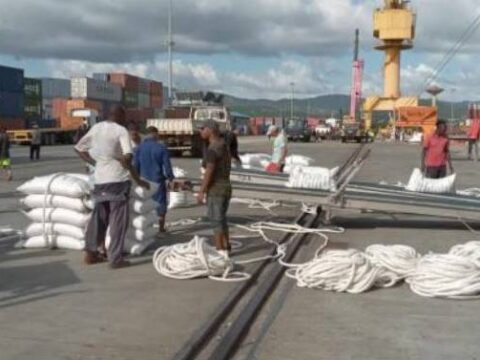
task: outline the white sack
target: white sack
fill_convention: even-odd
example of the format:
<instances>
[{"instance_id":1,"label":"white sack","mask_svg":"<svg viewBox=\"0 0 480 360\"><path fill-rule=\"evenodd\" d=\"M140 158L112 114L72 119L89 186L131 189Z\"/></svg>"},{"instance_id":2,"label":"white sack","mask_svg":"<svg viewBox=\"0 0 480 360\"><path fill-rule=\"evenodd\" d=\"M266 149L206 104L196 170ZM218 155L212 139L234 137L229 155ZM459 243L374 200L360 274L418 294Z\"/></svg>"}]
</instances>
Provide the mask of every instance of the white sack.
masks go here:
<instances>
[{"instance_id":1,"label":"white sack","mask_svg":"<svg viewBox=\"0 0 480 360\"><path fill-rule=\"evenodd\" d=\"M27 237L33 237L40 236L44 235L44 227L45 229L45 234L50 235L61 235L73 238L80 240L84 240L85 236L85 233L84 229L72 225L57 223L45 223L45 228L43 223L31 223L27 228L25 232Z\"/></svg>"},{"instance_id":2,"label":"white sack","mask_svg":"<svg viewBox=\"0 0 480 360\"><path fill-rule=\"evenodd\" d=\"M313 159L305 156L299 155L290 155L292 156L288 156L285 160L285 165L289 165L291 166L293 165L308 166L315 160Z\"/></svg>"},{"instance_id":3,"label":"white sack","mask_svg":"<svg viewBox=\"0 0 480 360\"><path fill-rule=\"evenodd\" d=\"M44 212L43 208L36 208L26 213L27 217L34 222L44 222L44 215L45 213L45 221L48 222L68 224L82 228L86 226L92 214L87 214L74 211L66 209L58 208L46 208Z\"/></svg>"},{"instance_id":4,"label":"white sack","mask_svg":"<svg viewBox=\"0 0 480 360\"><path fill-rule=\"evenodd\" d=\"M152 212L158 206L156 202L150 199L145 201L137 200L133 200L131 203L131 209L137 214L146 214Z\"/></svg>"},{"instance_id":5,"label":"white sack","mask_svg":"<svg viewBox=\"0 0 480 360\"><path fill-rule=\"evenodd\" d=\"M84 197L90 193L90 187L88 183L76 177L65 175L54 174L54 175L40 177L36 177L17 188L18 191L27 194L44 194L48 191L48 194L77 198Z\"/></svg>"},{"instance_id":6,"label":"white sack","mask_svg":"<svg viewBox=\"0 0 480 360\"><path fill-rule=\"evenodd\" d=\"M148 190L144 188L139 186L135 186L134 189L134 194L139 198L145 200L149 199L157 192L158 188L158 184L153 183L149 181L150 186L150 190L149 188Z\"/></svg>"},{"instance_id":7,"label":"white sack","mask_svg":"<svg viewBox=\"0 0 480 360\"><path fill-rule=\"evenodd\" d=\"M420 169L416 168L413 172L407 185L405 189L409 191L416 192L439 193L455 193L455 188L456 174L451 175L441 179L434 179L426 178L422 173Z\"/></svg>"},{"instance_id":8,"label":"white sack","mask_svg":"<svg viewBox=\"0 0 480 360\"><path fill-rule=\"evenodd\" d=\"M44 195L28 195L22 202L25 206L33 209L36 208L42 208L45 206L49 208L58 208L67 209L83 213L89 212L90 209L93 208L93 204L89 201L84 200L80 198L74 198L62 196L54 195L49 195L45 197Z\"/></svg>"},{"instance_id":9,"label":"white sack","mask_svg":"<svg viewBox=\"0 0 480 360\"><path fill-rule=\"evenodd\" d=\"M336 189L335 181L333 180L333 176L338 172L338 168L331 169L318 167L300 167L300 166L293 169L286 186L292 188L315 189L333 191L337 190Z\"/></svg>"},{"instance_id":10,"label":"white sack","mask_svg":"<svg viewBox=\"0 0 480 360\"><path fill-rule=\"evenodd\" d=\"M143 242L151 239L155 237L158 232L157 228L151 227L144 230L141 230L132 228L131 227L127 233L127 238L132 239L133 239L139 242Z\"/></svg>"},{"instance_id":11,"label":"white sack","mask_svg":"<svg viewBox=\"0 0 480 360\"><path fill-rule=\"evenodd\" d=\"M152 226L158 221L158 217L157 212L153 211L149 213L144 215L139 215L133 218L132 223L132 224L134 228L139 230L143 230Z\"/></svg>"},{"instance_id":12,"label":"white sack","mask_svg":"<svg viewBox=\"0 0 480 360\"><path fill-rule=\"evenodd\" d=\"M188 174L188 172L181 168L177 167L173 167L173 173L175 178L185 178Z\"/></svg>"},{"instance_id":13,"label":"white sack","mask_svg":"<svg viewBox=\"0 0 480 360\"><path fill-rule=\"evenodd\" d=\"M242 167L245 169L265 169L271 161L271 156L267 154L257 153L251 153L253 154L248 154L240 155L240 158L242 162Z\"/></svg>"},{"instance_id":14,"label":"white sack","mask_svg":"<svg viewBox=\"0 0 480 360\"><path fill-rule=\"evenodd\" d=\"M193 205L195 202L192 192L188 191L170 191L168 194L169 198L168 207L168 209L173 209L187 207Z\"/></svg>"},{"instance_id":15,"label":"white sack","mask_svg":"<svg viewBox=\"0 0 480 360\"><path fill-rule=\"evenodd\" d=\"M83 241L65 236L51 236L46 239L42 236L38 236L27 239L23 244L22 247L27 248L53 248L73 250L83 250L85 247L85 242Z\"/></svg>"}]
</instances>

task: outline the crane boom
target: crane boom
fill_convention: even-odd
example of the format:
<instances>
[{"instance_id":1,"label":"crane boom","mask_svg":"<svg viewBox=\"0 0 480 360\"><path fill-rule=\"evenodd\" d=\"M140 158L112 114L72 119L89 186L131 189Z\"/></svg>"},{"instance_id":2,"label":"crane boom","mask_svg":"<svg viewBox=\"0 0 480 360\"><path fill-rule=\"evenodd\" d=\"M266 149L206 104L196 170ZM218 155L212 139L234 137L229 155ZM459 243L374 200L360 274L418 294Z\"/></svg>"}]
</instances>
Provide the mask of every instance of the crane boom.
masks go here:
<instances>
[{"instance_id":1,"label":"crane boom","mask_svg":"<svg viewBox=\"0 0 480 360\"><path fill-rule=\"evenodd\" d=\"M362 86L363 78L364 60L359 58L359 29L356 29L355 34L354 56L353 60L352 81L351 93L350 114L350 119L357 119L357 112L359 108L362 96Z\"/></svg>"}]
</instances>

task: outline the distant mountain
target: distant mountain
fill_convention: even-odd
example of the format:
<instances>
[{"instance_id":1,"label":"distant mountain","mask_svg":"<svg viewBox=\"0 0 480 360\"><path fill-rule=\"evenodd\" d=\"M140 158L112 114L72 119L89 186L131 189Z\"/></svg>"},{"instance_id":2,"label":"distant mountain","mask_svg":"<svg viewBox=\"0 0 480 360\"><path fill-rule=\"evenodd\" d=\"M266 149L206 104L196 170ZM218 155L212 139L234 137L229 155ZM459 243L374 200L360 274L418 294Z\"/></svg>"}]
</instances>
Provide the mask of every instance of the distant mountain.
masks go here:
<instances>
[{"instance_id":1,"label":"distant mountain","mask_svg":"<svg viewBox=\"0 0 480 360\"><path fill-rule=\"evenodd\" d=\"M350 100L350 96L338 94L319 96L307 99L294 99L294 112L295 116L303 116L310 115L322 117L329 117L332 115L336 117L340 117L349 112ZM224 101L231 110L251 116L262 116L271 117L275 116L282 117L290 117L291 99L272 100L262 99L244 99L226 95ZM447 119L452 118L452 105L453 107L453 119L466 119L469 101L456 102L452 103L439 100L438 105L440 118ZM420 102L421 105L430 105L431 101L423 98ZM375 118L381 121L383 117L387 117L387 114L378 114Z\"/></svg>"}]
</instances>

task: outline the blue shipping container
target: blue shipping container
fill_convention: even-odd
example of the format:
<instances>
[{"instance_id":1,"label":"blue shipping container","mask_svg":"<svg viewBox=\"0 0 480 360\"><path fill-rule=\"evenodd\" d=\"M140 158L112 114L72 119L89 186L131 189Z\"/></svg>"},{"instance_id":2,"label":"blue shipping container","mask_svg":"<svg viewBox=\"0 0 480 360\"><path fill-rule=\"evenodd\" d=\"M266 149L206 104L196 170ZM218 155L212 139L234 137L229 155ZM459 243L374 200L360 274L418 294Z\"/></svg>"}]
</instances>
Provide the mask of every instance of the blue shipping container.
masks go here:
<instances>
[{"instance_id":1,"label":"blue shipping container","mask_svg":"<svg viewBox=\"0 0 480 360\"><path fill-rule=\"evenodd\" d=\"M23 117L24 113L24 96L23 92L19 93L9 92L0 92L0 117L15 117L13 118Z\"/></svg>"},{"instance_id":2,"label":"blue shipping container","mask_svg":"<svg viewBox=\"0 0 480 360\"><path fill-rule=\"evenodd\" d=\"M26 119L26 125L28 129L31 129L34 125L38 125L40 129L41 128L55 128L56 126L56 120L54 119L40 119L28 118L30 119Z\"/></svg>"},{"instance_id":3,"label":"blue shipping container","mask_svg":"<svg viewBox=\"0 0 480 360\"><path fill-rule=\"evenodd\" d=\"M106 82L109 82L109 74L107 73L93 73L93 77L94 79Z\"/></svg>"},{"instance_id":4,"label":"blue shipping container","mask_svg":"<svg viewBox=\"0 0 480 360\"><path fill-rule=\"evenodd\" d=\"M4 66L0 66L0 92L23 93L24 89L24 71L21 69L12 68Z\"/></svg>"}]
</instances>

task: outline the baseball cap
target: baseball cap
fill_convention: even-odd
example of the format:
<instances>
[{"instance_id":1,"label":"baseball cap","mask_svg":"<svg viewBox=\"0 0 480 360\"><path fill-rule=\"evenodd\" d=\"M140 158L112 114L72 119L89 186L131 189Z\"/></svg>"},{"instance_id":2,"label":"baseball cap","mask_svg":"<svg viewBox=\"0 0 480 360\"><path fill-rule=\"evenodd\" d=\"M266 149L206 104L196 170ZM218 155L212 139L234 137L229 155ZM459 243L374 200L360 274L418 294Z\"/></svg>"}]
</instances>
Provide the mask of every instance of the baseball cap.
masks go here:
<instances>
[{"instance_id":1,"label":"baseball cap","mask_svg":"<svg viewBox=\"0 0 480 360\"><path fill-rule=\"evenodd\" d=\"M210 119L203 122L199 125L199 129L202 129L207 128L212 130L216 130L219 131L219 126L217 122L211 119Z\"/></svg>"},{"instance_id":2,"label":"baseball cap","mask_svg":"<svg viewBox=\"0 0 480 360\"><path fill-rule=\"evenodd\" d=\"M278 130L278 127L274 125L270 125L267 131L267 136L271 136L272 134Z\"/></svg>"}]
</instances>

